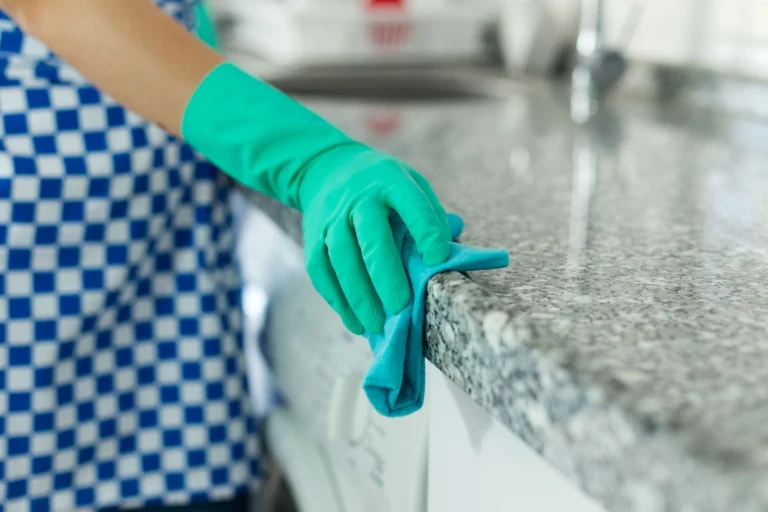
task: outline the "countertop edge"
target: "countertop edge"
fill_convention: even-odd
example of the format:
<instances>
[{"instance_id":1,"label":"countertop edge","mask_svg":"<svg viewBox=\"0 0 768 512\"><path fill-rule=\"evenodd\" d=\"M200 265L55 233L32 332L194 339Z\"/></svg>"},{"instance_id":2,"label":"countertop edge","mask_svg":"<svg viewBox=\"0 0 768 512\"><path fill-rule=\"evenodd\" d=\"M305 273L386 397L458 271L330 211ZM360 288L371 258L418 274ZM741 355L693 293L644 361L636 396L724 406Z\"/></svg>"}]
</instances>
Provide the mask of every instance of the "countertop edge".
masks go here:
<instances>
[{"instance_id":1,"label":"countertop edge","mask_svg":"<svg viewBox=\"0 0 768 512\"><path fill-rule=\"evenodd\" d=\"M666 426L651 425L593 384L577 377L560 354L546 353L533 345L544 337L553 336L542 323L477 285L469 278L458 273L443 273L432 279L427 287L426 358L493 417L501 422L582 489L611 511L684 510L715 512L724 510L765 511L766 503L756 491L761 486L754 475L745 475L692 455L690 449L698 440Z\"/></svg>"}]
</instances>

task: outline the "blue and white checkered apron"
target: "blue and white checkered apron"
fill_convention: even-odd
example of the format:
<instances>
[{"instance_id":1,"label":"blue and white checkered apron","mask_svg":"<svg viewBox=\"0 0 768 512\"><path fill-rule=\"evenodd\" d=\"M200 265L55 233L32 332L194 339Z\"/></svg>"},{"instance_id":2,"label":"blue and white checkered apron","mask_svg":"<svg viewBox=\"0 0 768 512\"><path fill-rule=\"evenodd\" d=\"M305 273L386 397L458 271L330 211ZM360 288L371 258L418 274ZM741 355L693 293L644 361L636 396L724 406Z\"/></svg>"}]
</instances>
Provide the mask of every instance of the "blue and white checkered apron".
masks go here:
<instances>
[{"instance_id":1,"label":"blue and white checkered apron","mask_svg":"<svg viewBox=\"0 0 768 512\"><path fill-rule=\"evenodd\" d=\"M233 237L226 179L179 140L116 104L31 38L26 37L0 12L0 325L0 512L88 510L223 499L245 492L258 473L258 445L248 397L242 343L239 280L233 257ZM193 0L164 0L159 2L168 13L190 26Z\"/></svg>"}]
</instances>

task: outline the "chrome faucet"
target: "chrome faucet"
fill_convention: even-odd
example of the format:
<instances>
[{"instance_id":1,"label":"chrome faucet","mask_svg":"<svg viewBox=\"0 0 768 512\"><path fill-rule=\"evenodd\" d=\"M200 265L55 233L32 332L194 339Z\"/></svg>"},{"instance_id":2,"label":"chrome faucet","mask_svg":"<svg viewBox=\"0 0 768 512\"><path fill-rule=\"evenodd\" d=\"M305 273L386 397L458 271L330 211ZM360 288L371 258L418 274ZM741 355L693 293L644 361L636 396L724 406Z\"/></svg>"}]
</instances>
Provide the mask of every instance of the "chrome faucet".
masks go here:
<instances>
[{"instance_id":1,"label":"chrome faucet","mask_svg":"<svg viewBox=\"0 0 768 512\"><path fill-rule=\"evenodd\" d=\"M618 81L626 69L626 62L624 58L619 52L606 49L605 43L604 16L605 0L580 0L580 22L579 31L576 43L576 62L572 73L571 94L571 113L574 120L580 123L585 122L597 112L600 100Z\"/></svg>"},{"instance_id":2,"label":"chrome faucet","mask_svg":"<svg viewBox=\"0 0 768 512\"><path fill-rule=\"evenodd\" d=\"M588 64L596 58L599 58L604 50L604 30L603 26L604 20L604 0L582 0L580 4L580 23L579 32L577 40L577 53L581 64Z\"/></svg>"}]
</instances>

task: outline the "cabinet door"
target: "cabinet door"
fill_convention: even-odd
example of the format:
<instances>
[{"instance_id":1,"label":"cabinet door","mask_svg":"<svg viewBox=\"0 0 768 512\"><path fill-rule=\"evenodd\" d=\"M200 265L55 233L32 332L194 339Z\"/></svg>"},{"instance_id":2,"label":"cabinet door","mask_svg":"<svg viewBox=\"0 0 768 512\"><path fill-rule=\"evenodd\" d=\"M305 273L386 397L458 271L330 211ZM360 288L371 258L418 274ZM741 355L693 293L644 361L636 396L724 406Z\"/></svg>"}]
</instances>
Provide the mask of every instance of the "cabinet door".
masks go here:
<instances>
[{"instance_id":1,"label":"cabinet door","mask_svg":"<svg viewBox=\"0 0 768 512\"><path fill-rule=\"evenodd\" d=\"M431 410L429 442L428 512L505 511L536 512L606 512L600 505L559 472L502 424L494 419L432 365L428 363L428 389L431 396Z\"/></svg>"}]
</instances>

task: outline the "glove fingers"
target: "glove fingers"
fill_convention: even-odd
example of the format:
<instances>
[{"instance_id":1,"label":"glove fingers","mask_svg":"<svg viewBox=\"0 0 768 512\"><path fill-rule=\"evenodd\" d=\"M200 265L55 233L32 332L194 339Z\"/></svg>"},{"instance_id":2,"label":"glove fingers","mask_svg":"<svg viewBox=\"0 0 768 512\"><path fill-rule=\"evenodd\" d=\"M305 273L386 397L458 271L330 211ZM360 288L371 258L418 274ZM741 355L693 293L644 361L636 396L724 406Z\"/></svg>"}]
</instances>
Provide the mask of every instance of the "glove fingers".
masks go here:
<instances>
[{"instance_id":1,"label":"glove fingers","mask_svg":"<svg viewBox=\"0 0 768 512\"><path fill-rule=\"evenodd\" d=\"M427 196L415 182L411 180L412 186L404 185L388 190L385 198L388 204L398 213L414 240L417 248L422 255L426 265L435 265L445 262L449 254L449 245L450 237L446 235L440 216L433 208Z\"/></svg>"},{"instance_id":2,"label":"glove fingers","mask_svg":"<svg viewBox=\"0 0 768 512\"><path fill-rule=\"evenodd\" d=\"M449 240L452 238L449 226L447 214L434 190L429 182L422 175L411 169L410 175L417 183L421 188L429 200L445 231L444 236Z\"/></svg>"},{"instance_id":3,"label":"glove fingers","mask_svg":"<svg viewBox=\"0 0 768 512\"><path fill-rule=\"evenodd\" d=\"M330 260L325 244L319 242L307 254L307 270L314 287L323 298L340 316L345 326L354 334L359 335L364 334L364 328L353 311L345 296L337 279L336 274Z\"/></svg>"},{"instance_id":4,"label":"glove fingers","mask_svg":"<svg viewBox=\"0 0 768 512\"><path fill-rule=\"evenodd\" d=\"M331 227L326 238L329 257L339 283L348 302L358 319L369 333L377 334L383 332L385 317L381 302L368 274L357 240L351 226L345 222L341 222Z\"/></svg>"},{"instance_id":5,"label":"glove fingers","mask_svg":"<svg viewBox=\"0 0 768 512\"><path fill-rule=\"evenodd\" d=\"M371 281L383 304L386 311L394 314L399 312L406 307L411 298L410 286L404 267L401 254L396 246L389 220L389 210L379 203L368 203L357 208L352 215L352 220L364 263Z\"/></svg>"}]
</instances>

